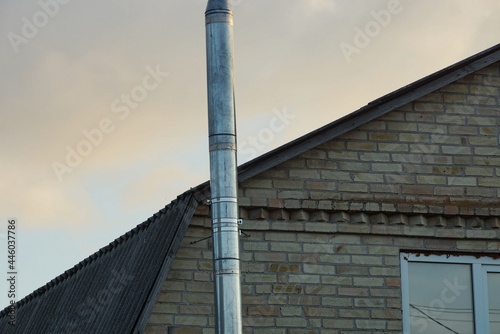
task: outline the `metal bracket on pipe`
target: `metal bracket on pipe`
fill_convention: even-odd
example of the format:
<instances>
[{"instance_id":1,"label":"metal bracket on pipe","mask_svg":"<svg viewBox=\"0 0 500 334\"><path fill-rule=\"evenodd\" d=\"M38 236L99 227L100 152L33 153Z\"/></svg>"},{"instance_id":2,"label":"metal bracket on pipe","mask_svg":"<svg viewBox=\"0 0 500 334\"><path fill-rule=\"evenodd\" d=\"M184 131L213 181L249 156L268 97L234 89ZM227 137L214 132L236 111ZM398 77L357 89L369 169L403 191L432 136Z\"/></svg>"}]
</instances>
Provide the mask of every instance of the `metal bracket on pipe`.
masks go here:
<instances>
[{"instance_id":1,"label":"metal bracket on pipe","mask_svg":"<svg viewBox=\"0 0 500 334\"><path fill-rule=\"evenodd\" d=\"M243 230L239 229L239 233L240 237L242 235L246 237L250 237L251 235L244 232ZM237 221L238 225L243 225L244 222L243 219L238 219Z\"/></svg>"}]
</instances>

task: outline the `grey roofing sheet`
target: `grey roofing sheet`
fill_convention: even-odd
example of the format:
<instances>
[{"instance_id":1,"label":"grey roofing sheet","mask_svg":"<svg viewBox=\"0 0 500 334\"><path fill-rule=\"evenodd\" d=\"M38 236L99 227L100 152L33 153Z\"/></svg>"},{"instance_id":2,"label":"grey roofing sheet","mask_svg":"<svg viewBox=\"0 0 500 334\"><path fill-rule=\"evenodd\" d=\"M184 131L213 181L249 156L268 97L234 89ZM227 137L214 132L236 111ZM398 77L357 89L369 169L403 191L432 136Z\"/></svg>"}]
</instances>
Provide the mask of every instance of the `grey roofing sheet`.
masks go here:
<instances>
[{"instance_id":1,"label":"grey roofing sheet","mask_svg":"<svg viewBox=\"0 0 500 334\"><path fill-rule=\"evenodd\" d=\"M0 334L18 333L52 333L56 334L97 333L137 333L145 326L149 312L165 279L172 260L186 231L197 204L192 192L186 192L146 221L89 257L17 303L16 326L8 325L10 319L6 309L0 312Z\"/></svg>"}]
</instances>

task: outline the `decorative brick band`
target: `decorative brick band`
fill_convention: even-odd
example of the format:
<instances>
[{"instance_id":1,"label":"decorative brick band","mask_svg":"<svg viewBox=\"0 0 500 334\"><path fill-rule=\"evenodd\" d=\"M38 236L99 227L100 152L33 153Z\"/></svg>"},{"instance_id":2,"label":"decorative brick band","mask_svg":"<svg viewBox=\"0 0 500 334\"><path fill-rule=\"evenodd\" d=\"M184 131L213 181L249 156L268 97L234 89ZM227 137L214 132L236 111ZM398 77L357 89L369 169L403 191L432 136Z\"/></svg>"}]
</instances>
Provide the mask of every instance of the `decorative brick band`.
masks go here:
<instances>
[{"instance_id":1,"label":"decorative brick band","mask_svg":"<svg viewBox=\"0 0 500 334\"><path fill-rule=\"evenodd\" d=\"M444 238L460 238L493 239L500 238L500 216L471 217L458 215L412 214L358 211L334 211L318 210L310 211L306 210L255 208L240 208L240 217L245 221L241 229L250 231L255 230L300 231L315 233L343 233L366 234L377 234L407 236L422 236ZM196 218L192 221L192 225L209 227L211 222L208 218L209 210L208 206L200 206L195 214Z\"/></svg>"}]
</instances>

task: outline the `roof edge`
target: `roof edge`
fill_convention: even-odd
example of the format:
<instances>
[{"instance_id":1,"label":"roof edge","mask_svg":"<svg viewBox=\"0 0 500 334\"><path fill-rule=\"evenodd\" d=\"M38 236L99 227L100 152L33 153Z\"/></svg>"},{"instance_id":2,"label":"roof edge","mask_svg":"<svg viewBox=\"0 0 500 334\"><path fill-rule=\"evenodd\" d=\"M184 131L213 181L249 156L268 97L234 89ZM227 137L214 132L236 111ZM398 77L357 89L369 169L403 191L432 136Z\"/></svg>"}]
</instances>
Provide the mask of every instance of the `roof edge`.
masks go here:
<instances>
[{"instance_id":1,"label":"roof edge","mask_svg":"<svg viewBox=\"0 0 500 334\"><path fill-rule=\"evenodd\" d=\"M187 231L197 206L199 202L192 191L190 191L191 197L186 205L188 211L182 214L186 216L177 227L173 240L166 253L161 266L159 269L149 293L134 327L134 333L143 333L148 322L149 318L154 306L156 303L162 287L167 278L171 266L176 254Z\"/></svg>"},{"instance_id":2,"label":"roof edge","mask_svg":"<svg viewBox=\"0 0 500 334\"><path fill-rule=\"evenodd\" d=\"M476 71L492 64L500 60L500 43L496 45L440 70L383 96L369 103L365 106L324 126L302 136L239 166L238 170L239 182L244 181L296 156L301 154L308 150L356 128L401 106L443 87Z\"/></svg>"}]
</instances>

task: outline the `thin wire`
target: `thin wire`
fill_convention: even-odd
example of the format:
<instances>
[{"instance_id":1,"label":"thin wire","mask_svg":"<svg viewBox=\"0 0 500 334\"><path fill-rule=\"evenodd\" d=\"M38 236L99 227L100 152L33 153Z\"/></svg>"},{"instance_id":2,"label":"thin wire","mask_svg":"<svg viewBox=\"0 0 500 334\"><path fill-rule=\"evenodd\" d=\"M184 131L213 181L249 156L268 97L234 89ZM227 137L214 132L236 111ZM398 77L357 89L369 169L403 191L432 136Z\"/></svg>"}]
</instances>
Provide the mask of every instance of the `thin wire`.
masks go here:
<instances>
[{"instance_id":1,"label":"thin wire","mask_svg":"<svg viewBox=\"0 0 500 334\"><path fill-rule=\"evenodd\" d=\"M444 307L446 308L428 306L416 304L412 304L418 307L418 308L431 311L438 310L439 312L446 313L472 313L473 309L471 308L460 308ZM489 311L490 314L500 314L500 309L492 308L490 308Z\"/></svg>"},{"instance_id":2,"label":"thin wire","mask_svg":"<svg viewBox=\"0 0 500 334\"><path fill-rule=\"evenodd\" d=\"M410 304L410 308L411 307L415 309L424 315L428 318L444 328L448 330L453 333L457 334L461 334L440 322L434 318L430 316L412 304Z\"/></svg>"},{"instance_id":3,"label":"thin wire","mask_svg":"<svg viewBox=\"0 0 500 334\"><path fill-rule=\"evenodd\" d=\"M440 318L436 317L435 319L437 320L446 321L460 322L473 323L473 320L466 320L454 319ZM418 315L413 315L410 317L415 318L421 319L425 319L427 318L426 316ZM495 321L491 320L488 322L493 323L500 323L500 321Z\"/></svg>"}]
</instances>

